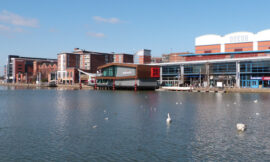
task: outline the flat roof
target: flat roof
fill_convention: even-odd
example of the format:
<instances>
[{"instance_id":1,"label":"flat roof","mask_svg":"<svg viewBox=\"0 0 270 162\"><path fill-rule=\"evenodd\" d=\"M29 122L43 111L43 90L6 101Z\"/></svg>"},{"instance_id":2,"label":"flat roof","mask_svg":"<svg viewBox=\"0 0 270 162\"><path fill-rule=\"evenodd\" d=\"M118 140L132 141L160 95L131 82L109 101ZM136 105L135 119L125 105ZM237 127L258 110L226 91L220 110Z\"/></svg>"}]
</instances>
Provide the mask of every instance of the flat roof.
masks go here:
<instances>
[{"instance_id":1,"label":"flat roof","mask_svg":"<svg viewBox=\"0 0 270 162\"><path fill-rule=\"evenodd\" d=\"M225 62L223 63L230 62L236 62L253 61L270 61L270 56L263 56L259 57L252 57L238 58L222 59L205 60L193 61L187 61L177 62L161 63L157 63L147 64L150 65L166 66L173 65L178 65L193 64L197 64L214 63L220 63Z\"/></svg>"},{"instance_id":2,"label":"flat roof","mask_svg":"<svg viewBox=\"0 0 270 162\"><path fill-rule=\"evenodd\" d=\"M215 53L209 53L195 54L188 54L178 55L181 56L196 56L211 55L217 55L232 54L236 54L251 53L270 53L270 50L262 50L258 51L245 51L233 52L229 52Z\"/></svg>"}]
</instances>

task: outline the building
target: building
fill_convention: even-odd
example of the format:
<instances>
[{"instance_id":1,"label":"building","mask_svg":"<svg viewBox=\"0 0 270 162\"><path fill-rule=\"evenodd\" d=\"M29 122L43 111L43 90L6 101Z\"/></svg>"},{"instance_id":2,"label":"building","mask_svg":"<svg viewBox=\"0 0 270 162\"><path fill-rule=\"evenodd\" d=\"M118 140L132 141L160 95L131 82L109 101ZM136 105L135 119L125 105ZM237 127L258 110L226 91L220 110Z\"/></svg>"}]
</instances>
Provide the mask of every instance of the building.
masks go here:
<instances>
[{"instance_id":1,"label":"building","mask_svg":"<svg viewBox=\"0 0 270 162\"><path fill-rule=\"evenodd\" d=\"M78 77L78 73L77 70L80 66L80 54L70 53L59 53L57 59L58 57L58 69L57 73L58 83L71 84L75 83Z\"/></svg>"},{"instance_id":2,"label":"building","mask_svg":"<svg viewBox=\"0 0 270 162\"><path fill-rule=\"evenodd\" d=\"M64 52L58 54L58 82L61 83L66 84L70 84L79 83L79 74L78 69L80 69L86 72L91 73L96 73L97 71L97 67L105 64L113 62L113 55L108 53L94 52L90 51L82 50L78 48L75 48L73 52L69 53Z\"/></svg>"},{"instance_id":3,"label":"building","mask_svg":"<svg viewBox=\"0 0 270 162\"><path fill-rule=\"evenodd\" d=\"M6 72L5 76L7 84L8 83L16 83L20 82L29 83L34 83L38 79L42 79L43 81L47 81L49 73L54 72L56 72L57 68L57 60L55 59L41 58L27 57L23 57L15 55L9 55L6 67Z\"/></svg>"},{"instance_id":4,"label":"building","mask_svg":"<svg viewBox=\"0 0 270 162\"><path fill-rule=\"evenodd\" d=\"M90 85L97 87L103 87L113 89L124 89L122 88L131 89L154 89L158 87L158 83L157 80L159 79L160 75L160 67L151 65L133 64L132 64L110 63L99 67L98 69L101 71L101 76L97 76L96 79L95 83Z\"/></svg>"},{"instance_id":5,"label":"building","mask_svg":"<svg viewBox=\"0 0 270 162\"><path fill-rule=\"evenodd\" d=\"M162 57L152 57L151 59L151 63L162 63Z\"/></svg>"},{"instance_id":6,"label":"building","mask_svg":"<svg viewBox=\"0 0 270 162\"><path fill-rule=\"evenodd\" d=\"M134 55L130 54L120 53L118 54L113 54L114 56L114 61L112 62L117 63L134 63Z\"/></svg>"},{"instance_id":7,"label":"building","mask_svg":"<svg viewBox=\"0 0 270 162\"><path fill-rule=\"evenodd\" d=\"M152 65L161 65L161 75L160 82L162 85L173 86L194 86L215 87L219 86L234 87L263 88L270 87L270 30L265 30L255 34L248 32L237 32L225 35L226 36L212 35L205 35L195 38L195 46L196 54L180 54L184 61L171 62Z\"/></svg>"},{"instance_id":8,"label":"building","mask_svg":"<svg viewBox=\"0 0 270 162\"><path fill-rule=\"evenodd\" d=\"M184 55L188 55L193 53L187 52L177 52L179 53L175 53L163 54L162 57L162 62L174 62L185 61L185 57L181 56Z\"/></svg>"},{"instance_id":9,"label":"building","mask_svg":"<svg viewBox=\"0 0 270 162\"><path fill-rule=\"evenodd\" d=\"M137 63L142 64L147 64L151 63L151 50L143 49L141 51L140 49L137 53L136 51L135 57L135 61L133 62Z\"/></svg>"}]
</instances>

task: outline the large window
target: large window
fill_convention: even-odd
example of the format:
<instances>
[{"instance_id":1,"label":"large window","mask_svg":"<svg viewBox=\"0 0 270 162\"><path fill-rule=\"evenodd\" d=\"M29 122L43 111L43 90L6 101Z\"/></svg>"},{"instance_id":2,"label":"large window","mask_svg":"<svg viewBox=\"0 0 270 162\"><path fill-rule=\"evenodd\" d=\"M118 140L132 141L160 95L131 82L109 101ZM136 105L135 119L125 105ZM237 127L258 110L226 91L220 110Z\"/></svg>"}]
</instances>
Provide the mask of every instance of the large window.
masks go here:
<instances>
[{"instance_id":1,"label":"large window","mask_svg":"<svg viewBox=\"0 0 270 162\"><path fill-rule=\"evenodd\" d=\"M209 66L209 70L210 74L224 74L228 73L226 74L235 73L236 71L236 63L213 63L215 64L210 64Z\"/></svg>"},{"instance_id":2,"label":"large window","mask_svg":"<svg viewBox=\"0 0 270 162\"><path fill-rule=\"evenodd\" d=\"M115 67L113 66L105 68L103 70L103 76L110 77L111 77L115 76Z\"/></svg>"}]
</instances>

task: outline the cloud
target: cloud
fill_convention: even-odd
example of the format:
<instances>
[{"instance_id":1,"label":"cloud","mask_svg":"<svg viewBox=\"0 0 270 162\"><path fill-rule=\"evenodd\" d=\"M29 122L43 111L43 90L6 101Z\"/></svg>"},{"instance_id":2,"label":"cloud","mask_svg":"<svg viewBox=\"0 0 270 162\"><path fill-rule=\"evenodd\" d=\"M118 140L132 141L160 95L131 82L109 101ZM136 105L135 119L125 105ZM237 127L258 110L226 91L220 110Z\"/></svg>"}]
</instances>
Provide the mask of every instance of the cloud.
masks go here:
<instances>
[{"instance_id":1,"label":"cloud","mask_svg":"<svg viewBox=\"0 0 270 162\"><path fill-rule=\"evenodd\" d=\"M98 16L94 16L93 19L98 22L101 22L113 24L121 23L124 21L119 20L121 19L115 18L105 18Z\"/></svg>"},{"instance_id":2,"label":"cloud","mask_svg":"<svg viewBox=\"0 0 270 162\"><path fill-rule=\"evenodd\" d=\"M17 26L34 27L38 27L39 25L38 21L37 19L29 18L25 18L21 16L11 12L4 10L0 13L0 22L10 24Z\"/></svg>"},{"instance_id":3,"label":"cloud","mask_svg":"<svg viewBox=\"0 0 270 162\"><path fill-rule=\"evenodd\" d=\"M15 27L16 28L12 27L11 27L4 25L0 24L0 32L4 32L15 33L21 33L25 31L21 28Z\"/></svg>"},{"instance_id":4,"label":"cloud","mask_svg":"<svg viewBox=\"0 0 270 162\"><path fill-rule=\"evenodd\" d=\"M89 32L87 32L87 35L92 37L101 38L105 37L105 34L103 33Z\"/></svg>"}]
</instances>

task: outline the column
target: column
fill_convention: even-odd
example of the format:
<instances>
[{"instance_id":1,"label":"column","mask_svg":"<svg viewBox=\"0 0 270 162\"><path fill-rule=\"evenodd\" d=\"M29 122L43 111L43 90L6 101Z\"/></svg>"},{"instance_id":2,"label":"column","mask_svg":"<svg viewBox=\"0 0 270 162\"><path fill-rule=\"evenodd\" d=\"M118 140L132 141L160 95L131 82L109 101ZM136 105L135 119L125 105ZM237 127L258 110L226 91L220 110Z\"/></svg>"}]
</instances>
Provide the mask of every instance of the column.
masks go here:
<instances>
[{"instance_id":1,"label":"column","mask_svg":"<svg viewBox=\"0 0 270 162\"><path fill-rule=\"evenodd\" d=\"M162 76L163 74L162 68L163 69L161 65L160 68L160 78L159 83L161 86L163 82L162 78L164 77Z\"/></svg>"},{"instance_id":2,"label":"column","mask_svg":"<svg viewBox=\"0 0 270 162\"><path fill-rule=\"evenodd\" d=\"M180 75L181 81L180 79L180 84L184 84L184 65L180 65Z\"/></svg>"},{"instance_id":3,"label":"column","mask_svg":"<svg viewBox=\"0 0 270 162\"><path fill-rule=\"evenodd\" d=\"M206 71L205 72L206 76L205 74L206 78L205 80L207 81L207 85L205 86L209 87L210 83L210 79L209 74L210 74L209 69L209 63L206 63L205 68Z\"/></svg>"},{"instance_id":4,"label":"column","mask_svg":"<svg viewBox=\"0 0 270 162\"><path fill-rule=\"evenodd\" d=\"M236 80L236 87L239 88L240 88L240 62L237 61L236 64L236 78L235 76Z\"/></svg>"}]
</instances>

